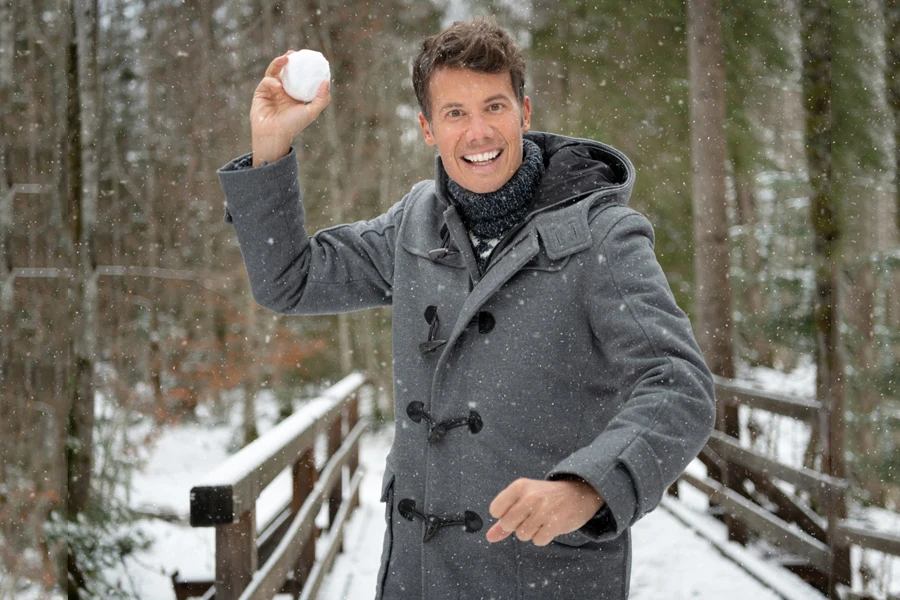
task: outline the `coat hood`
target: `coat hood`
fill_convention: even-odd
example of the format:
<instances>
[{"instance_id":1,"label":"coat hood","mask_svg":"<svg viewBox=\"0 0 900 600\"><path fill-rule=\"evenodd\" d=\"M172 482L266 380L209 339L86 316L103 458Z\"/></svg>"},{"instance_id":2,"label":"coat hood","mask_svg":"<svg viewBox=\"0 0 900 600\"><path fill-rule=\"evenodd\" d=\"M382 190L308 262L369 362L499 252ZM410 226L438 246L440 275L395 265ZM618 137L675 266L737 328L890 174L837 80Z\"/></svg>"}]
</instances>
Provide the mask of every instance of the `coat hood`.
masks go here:
<instances>
[{"instance_id":1,"label":"coat hood","mask_svg":"<svg viewBox=\"0 0 900 600\"><path fill-rule=\"evenodd\" d=\"M610 192L597 198L597 202L627 205L635 178L635 170L630 160L620 151L606 144L596 141L542 132L533 131L524 133L524 138L536 143L542 152L545 169L540 185L530 205L527 220L533 215L553 207L560 207L606 190ZM437 195L446 204L449 197L447 189L447 174L443 167L441 157L437 155L435 177Z\"/></svg>"}]
</instances>

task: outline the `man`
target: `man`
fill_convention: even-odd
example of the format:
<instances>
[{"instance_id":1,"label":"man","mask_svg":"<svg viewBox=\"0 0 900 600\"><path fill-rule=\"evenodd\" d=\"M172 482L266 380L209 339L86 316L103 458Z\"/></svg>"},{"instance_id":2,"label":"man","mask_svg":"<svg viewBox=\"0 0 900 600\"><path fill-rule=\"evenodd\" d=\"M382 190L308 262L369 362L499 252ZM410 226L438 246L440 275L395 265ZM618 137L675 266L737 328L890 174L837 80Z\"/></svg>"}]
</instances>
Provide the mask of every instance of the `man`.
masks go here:
<instances>
[{"instance_id":1,"label":"man","mask_svg":"<svg viewBox=\"0 0 900 600\"><path fill-rule=\"evenodd\" d=\"M626 599L629 590L630 526L657 505L663 493L705 443L714 422L713 384L684 314L676 305L654 255L652 229L646 218L626 207L635 171L623 153L601 143L530 131L531 103L524 93L524 59L508 35L491 20L459 23L424 41L413 65L413 82L421 110L419 122L426 144L437 147L435 180L421 182L386 213L370 221L341 225L306 236L295 154L289 144L330 102L327 84L310 104L297 103L285 94L277 77L288 55L274 59L256 91L251 110L253 152L226 165L219 174L227 199L226 221L234 223L256 302L283 314L321 314L393 305L396 433L382 483L387 525L376 597L387 599Z\"/></svg>"}]
</instances>

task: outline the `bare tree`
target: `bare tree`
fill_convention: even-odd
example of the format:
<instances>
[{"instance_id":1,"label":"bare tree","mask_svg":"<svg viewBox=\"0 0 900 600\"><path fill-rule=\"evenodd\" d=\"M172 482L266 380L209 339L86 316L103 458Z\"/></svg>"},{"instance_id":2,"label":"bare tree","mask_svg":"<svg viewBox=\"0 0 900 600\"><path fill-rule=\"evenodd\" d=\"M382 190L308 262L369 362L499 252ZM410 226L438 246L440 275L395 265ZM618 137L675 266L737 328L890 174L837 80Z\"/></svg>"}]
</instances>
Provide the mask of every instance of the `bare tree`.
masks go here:
<instances>
[{"instance_id":1,"label":"bare tree","mask_svg":"<svg viewBox=\"0 0 900 600\"><path fill-rule=\"evenodd\" d=\"M810 216L812 224L816 289L814 312L816 328L816 394L828 409L819 428L825 450L823 471L842 479L847 476L845 457L846 440L845 429L844 366L839 335L840 301L840 252L842 236L837 198L833 183L832 143L833 127L832 72L832 18L830 6L813 0L804 0L801 6L803 57L803 80L806 114L807 163L811 188ZM847 565L846 553L833 547L831 592L834 598L841 565ZM846 516L846 505L838 503L830 512L829 528L836 526L836 520Z\"/></svg>"},{"instance_id":2,"label":"bare tree","mask_svg":"<svg viewBox=\"0 0 900 600\"><path fill-rule=\"evenodd\" d=\"M735 376L731 295L729 277L729 253L726 185L726 167L727 149L725 127L724 61L719 8L715 0L689 0L687 4L687 27L690 88L690 116L694 237L694 270L698 341L711 372L730 379ZM739 437L738 407L720 405L716 427L730 435ZM747 530L733 519L727 518L729 539L746 543ZM720 474L724 484L738 488L740 479L735 473L727 472Z\"/></svg>"},{"instance_id":3,"label":"bare tree","mask_svg":"<svg viewBox=\"0 0 900 600\"><path fill-rule=\"evenodd\" d=\"M97 72L97 0L74 0L70 3L72 24L69 106L69 145L70 201L73 218L72 236L76 249L74 269L77 275L77 294L73 348L73 385L68 418L69 442L67 456L68 473L67 494L68 519L74 522L87 506L90 492L92 469L94 411L93 369L97 353L97 323L98 281L94 235L97 222L97 205L99 189L99 164L97 146L98 85ZM84 576L78 564L79 557L70 551L68 560L70 581L69 598L79 598L84 582Z\"/></svg>"},{"instance_id":4,"label":"bare tree","mask_svg":"<svg viewBox=\"0 0 900 600\"><path fill-rule=\"evenodd\" d=\"M889 282L887 253L897 247L895 192L892 188L894 161L891 121L885 77L887 56L884 51L885 27L884 13L878 0L867 0L834 7L835 22L834 143L834 191L840 207L843 237L841 259L846 281L841 319L847 332L844 343L848 366L853 367L845 385L850 409L854 413L852 444L853 456L879 457L888 435L883 429L880 414L885 400L881 374L882 366L890 361L885 352L884 336L877 331L887 309ZM883 461L866 458L853 464L853 471L870 499L883 506L888 485L883 476Z\"/></svg>"}]
</instances>

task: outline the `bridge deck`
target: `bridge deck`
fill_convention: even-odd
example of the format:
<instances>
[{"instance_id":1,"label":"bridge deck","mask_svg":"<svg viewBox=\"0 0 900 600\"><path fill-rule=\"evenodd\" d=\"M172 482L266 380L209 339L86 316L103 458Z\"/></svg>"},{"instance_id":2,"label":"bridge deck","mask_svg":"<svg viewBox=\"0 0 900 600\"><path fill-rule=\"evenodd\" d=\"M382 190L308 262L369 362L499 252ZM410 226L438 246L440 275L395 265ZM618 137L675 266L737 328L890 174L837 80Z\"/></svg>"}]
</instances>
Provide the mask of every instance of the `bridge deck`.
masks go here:
<instances>
[{"instance_id":1,"label":"bridge deck","mask_svg":"<svg viewBox=\"0 0 900 600\"><path fill-rule=\"evenodd\" d=\"M683 521L692 522L693 529L709 532L713 537L719 529L724 541L724 530L718 522L690 508L706 500L687 486L681 486L684 503L675 501L671 509L661 508L648 515L633 528L634 545L631 590L631 600L656 600L662 597L672 600L775 600L782 597L797 600L813 600L825 598L794 576L732 544L721 543L724 553L686 526ZM389 448L391 433L364 437L361 459L367 470L361 489L361 506L347 526L345 542L345 553L339 556L320 596L320 600L373 600L384 528L384 507L378 500L385 457ZM756 578L736 563L735 558L756 573Z\"/></svg>"}]
</instances>

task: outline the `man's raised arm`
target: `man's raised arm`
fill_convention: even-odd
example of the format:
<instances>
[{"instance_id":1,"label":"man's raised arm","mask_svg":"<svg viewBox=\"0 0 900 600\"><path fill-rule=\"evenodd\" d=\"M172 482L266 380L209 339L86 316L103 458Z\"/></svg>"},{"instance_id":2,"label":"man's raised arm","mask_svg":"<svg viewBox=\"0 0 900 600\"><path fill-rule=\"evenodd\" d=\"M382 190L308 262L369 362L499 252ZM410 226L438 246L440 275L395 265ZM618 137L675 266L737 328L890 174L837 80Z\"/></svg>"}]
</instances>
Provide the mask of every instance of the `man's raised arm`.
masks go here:
<instances>
[{"instance_id":1,"label":"man's raised arm","mask_svg":"<svg viewBox=\"0 0 900 600\"><path fill-rule=\"evenodd\" d=\"M328 83L323 81L311 103L303 103L285 93L280 77L281 70L288 61L289 52L272 61L255 91L250 112L253 153L236 158L217 171L226 199L225 221L234 225L255 301L262 306L283 314L335 314L391 304L396 233L402 219L404 200L373 220L333 226L310 236L307 231L296 156L291 147L292 140L312 122L330 102Z\"/></svg>"}]
</instances>

